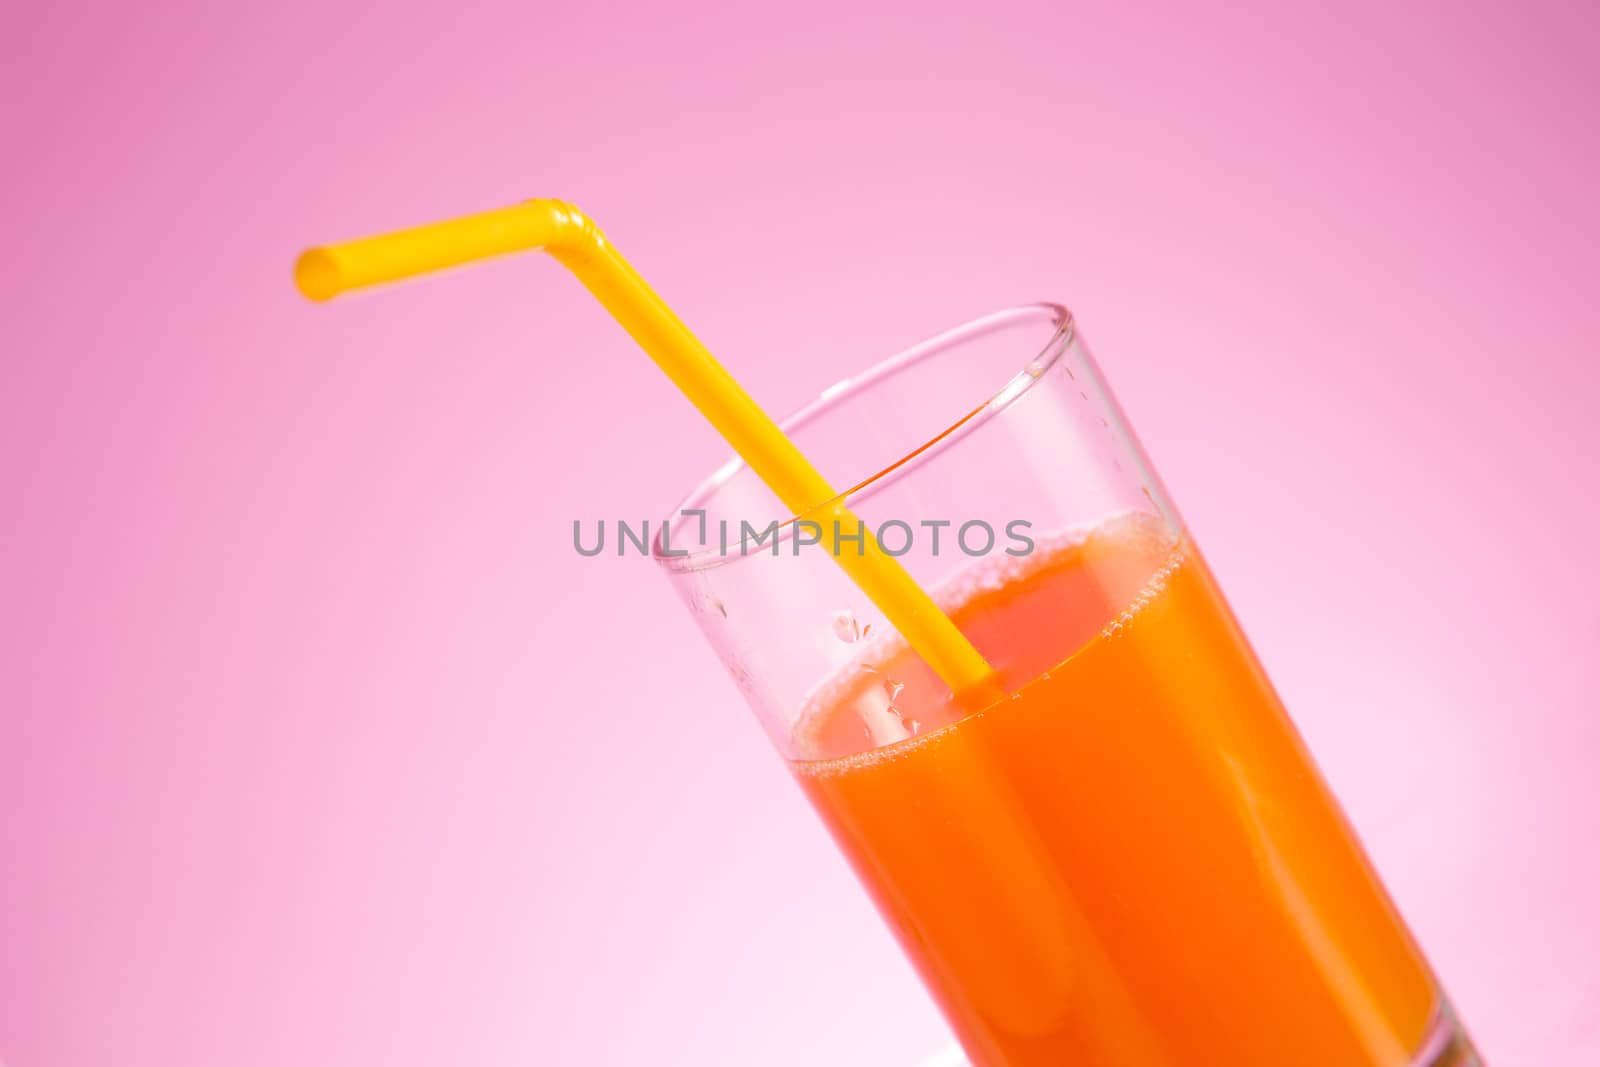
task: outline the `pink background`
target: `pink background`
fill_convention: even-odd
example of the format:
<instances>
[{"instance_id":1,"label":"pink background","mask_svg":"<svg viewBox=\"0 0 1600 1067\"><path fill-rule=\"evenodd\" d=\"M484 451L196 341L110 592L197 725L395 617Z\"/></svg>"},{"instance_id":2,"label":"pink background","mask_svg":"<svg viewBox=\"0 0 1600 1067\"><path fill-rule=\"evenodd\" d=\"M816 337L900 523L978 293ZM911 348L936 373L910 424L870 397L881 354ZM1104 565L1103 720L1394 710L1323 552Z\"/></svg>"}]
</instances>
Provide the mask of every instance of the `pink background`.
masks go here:
<instances>
[{"instance_id":1,"label":"pink background","mask_svg":"<svg viewBox=\"0 0 1600 1067\"><path fill-rule=\"evenodd\" d=\"M322 1L253 5L9 5L0 20L5 166L0 484L0 1057L8 1066L366 1063L916 1063L945 1044L944 1029L711 654L648 561L576 558L570 520L663 513L725 450L556 265L533 257L318 308L297 300L288 268L302 245L550 194L584 205L769 408L788 411L843 374L966 317L1035 298L1069 302L1341 797L1493 1064L1597 1062L1600 570L1595 561L1600 112L1591 4L1054 5L687 7L454 3L426 11Z\"/></svg>"}]
</instances>

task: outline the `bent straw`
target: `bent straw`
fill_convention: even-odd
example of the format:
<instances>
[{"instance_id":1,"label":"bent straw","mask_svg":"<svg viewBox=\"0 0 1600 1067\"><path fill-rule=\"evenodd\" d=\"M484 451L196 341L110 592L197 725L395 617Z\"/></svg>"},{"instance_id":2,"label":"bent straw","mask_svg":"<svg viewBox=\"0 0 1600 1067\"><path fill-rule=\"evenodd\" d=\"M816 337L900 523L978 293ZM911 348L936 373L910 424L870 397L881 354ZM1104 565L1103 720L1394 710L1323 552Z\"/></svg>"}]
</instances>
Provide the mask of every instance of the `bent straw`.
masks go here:
<instances>
[{"instance_id":1,"label":"bent straw","mask_svg":"<svg viewBox=\"0 0 1600 1067\"><path fill-rule=\"evenodd\" d=\"M839 565L959 698L994 696L996 684L989 664L894 557L883 552L869 528L856 554L840 551L838 532L857 529L858 522L826 480L614 248L592 220L568 203L540 198L506 208L306 251L295 265L296 284L312 300L325 301L341 293L512 252L542 248L572 272L647 353L789 509L823 526L823 542Z\"/></svg>"}]
</instances>

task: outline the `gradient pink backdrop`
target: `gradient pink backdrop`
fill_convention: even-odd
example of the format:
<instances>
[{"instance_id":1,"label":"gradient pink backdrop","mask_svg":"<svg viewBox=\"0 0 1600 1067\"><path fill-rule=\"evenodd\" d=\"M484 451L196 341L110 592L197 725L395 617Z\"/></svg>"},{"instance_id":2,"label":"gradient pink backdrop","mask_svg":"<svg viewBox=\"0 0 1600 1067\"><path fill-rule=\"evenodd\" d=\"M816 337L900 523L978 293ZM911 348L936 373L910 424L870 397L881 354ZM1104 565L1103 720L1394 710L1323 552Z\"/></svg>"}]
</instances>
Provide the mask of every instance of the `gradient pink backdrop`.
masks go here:
<instances>
[{"instance_id":1,"label":"gradient pink backdrop","mask_svg":"<svg viewBox=\"0 0 1600 1067\"><path fill-rule=\"evenodd\" d=\"M976 313L1040 298L1069 302L1342 799L1493 1064L1600 1063L1600 863L1600 572L1595 553L1600 244L1600 22L1590 4L1055 5L635 7L290 3L263 5L9 5L0 20L5 166L0 486L0 1056L8 1066L503 1063L914 1064L944 1044L944 1029L725 677L647 561L575 557L570 520L663 513L725 450L560 269L534 257L317 308L292 293L288 267L302 245L548 194L583 204L769 407L787 411L851 370Z\"/></svg>"}]
</instances>

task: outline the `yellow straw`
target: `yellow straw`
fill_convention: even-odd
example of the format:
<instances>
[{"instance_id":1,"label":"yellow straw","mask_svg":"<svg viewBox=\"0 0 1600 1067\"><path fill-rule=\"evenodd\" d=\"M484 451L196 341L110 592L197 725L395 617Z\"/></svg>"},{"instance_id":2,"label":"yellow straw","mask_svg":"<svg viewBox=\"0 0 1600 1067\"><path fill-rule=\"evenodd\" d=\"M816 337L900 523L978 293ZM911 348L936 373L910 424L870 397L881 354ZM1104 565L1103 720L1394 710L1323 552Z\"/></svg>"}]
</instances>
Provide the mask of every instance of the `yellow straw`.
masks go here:
<instances>
[{"instance_id":1,"label":"yellow straw","mask_svg":"<svg viewBox=\"0 0 1600 1067\"><path fill-rule=\"evenodd\" d=\"M992 698L996 688L991 667L895 558L883 552L869 529L855 552L842 551L837 536L843 531L853 546L858 522L825 479L613 247L591 219L565 201L538 199L507 208L306 251L296 264L296 282L303 295L320 302L347 291L517 251L541 247L569 269L650 356L790 510L823 526L822 542L847 574L961 699ZM821 514L806 514L826 503Z\"/></svg>"}]
</instances>

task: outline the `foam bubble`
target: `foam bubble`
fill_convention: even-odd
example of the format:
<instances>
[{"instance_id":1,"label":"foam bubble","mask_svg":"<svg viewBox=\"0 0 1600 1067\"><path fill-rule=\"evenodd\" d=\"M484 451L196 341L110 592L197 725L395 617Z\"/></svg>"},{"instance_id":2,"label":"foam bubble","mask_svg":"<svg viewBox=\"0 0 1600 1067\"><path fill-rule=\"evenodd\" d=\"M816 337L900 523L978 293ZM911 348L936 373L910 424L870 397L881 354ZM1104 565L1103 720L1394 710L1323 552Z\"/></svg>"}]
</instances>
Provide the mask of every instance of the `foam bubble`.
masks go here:
<instances>
[{"instance_id":1,"label":"foam bubble","mask_svg":"<svg viewBox=\"0 0 1600 1067\"><path fill-rule=\"evenodd\" d=\"M1165 590L1171 578L1181 568L1186 556L1183 546L1179 545L1174 548L1166 560L1151 576L1129 604L1115 619L1100 631L1100 637L1111 638L1123 632L1126 627Z\"/></svg>"},{"instance_id":2,"label":"foam bubble","mask_svg":"<svg viewBox=\"0 0 1600 1067\"><path fill-rule=\"evenodd\" d=\"M961 720L944 725L933 731L904 738L882 746L840 757L824 759L792 759L790 763L796 774L812 778L826 778L863 768L896 761L922 749L934 746L948 736L959 723L980 718L986 713L979 711Z\"/></svg>"}]
</instances>

